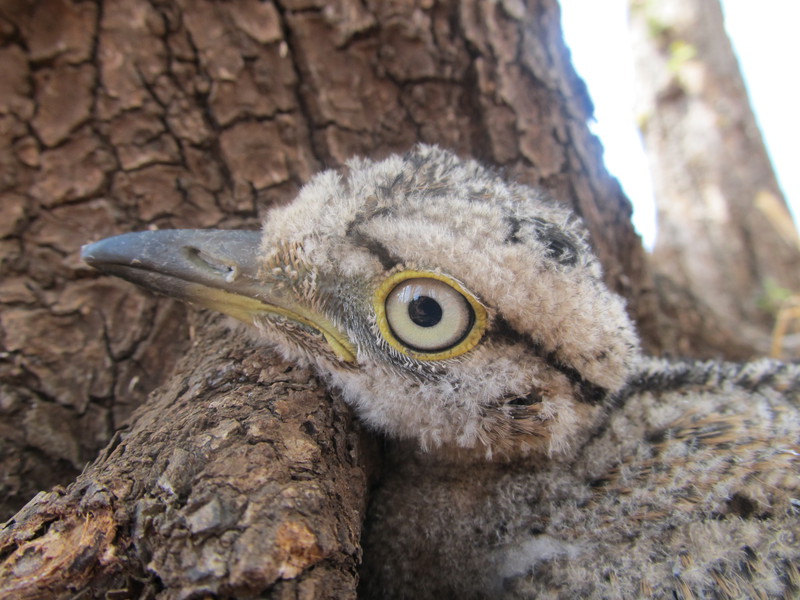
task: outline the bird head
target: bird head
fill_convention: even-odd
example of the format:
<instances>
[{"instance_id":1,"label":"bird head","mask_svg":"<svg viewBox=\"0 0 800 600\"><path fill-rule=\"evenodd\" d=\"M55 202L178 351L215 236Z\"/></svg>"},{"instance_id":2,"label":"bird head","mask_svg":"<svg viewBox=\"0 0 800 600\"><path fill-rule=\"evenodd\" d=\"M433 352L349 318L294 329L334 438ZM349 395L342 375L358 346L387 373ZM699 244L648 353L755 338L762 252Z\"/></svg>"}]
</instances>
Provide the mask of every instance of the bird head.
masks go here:
<instances>
[{"instance_id":1,"label":"bird head","mask_svg":"<svg viewBox=\"0 0 800 600\"><path fill-rule=\"evenodd\" d=\"M342 172L325 171L312 178L292 204L270 210L261 231L171 230L124 234L83 247L83 259L92 266L162 293L224 312L253 326L289 360L314 366L369 426L393 438L416 440L422 449L470 449L491 457L566 452L579 431L600 416L608 400L625 382L638 351L637 338L622 301L603 284L600 265L590 249L583 226L572 213L532 187L509 184L491 170L436 147L419 145L413 151L377 162L352 159Z\"/></svg>"}]
</instances>

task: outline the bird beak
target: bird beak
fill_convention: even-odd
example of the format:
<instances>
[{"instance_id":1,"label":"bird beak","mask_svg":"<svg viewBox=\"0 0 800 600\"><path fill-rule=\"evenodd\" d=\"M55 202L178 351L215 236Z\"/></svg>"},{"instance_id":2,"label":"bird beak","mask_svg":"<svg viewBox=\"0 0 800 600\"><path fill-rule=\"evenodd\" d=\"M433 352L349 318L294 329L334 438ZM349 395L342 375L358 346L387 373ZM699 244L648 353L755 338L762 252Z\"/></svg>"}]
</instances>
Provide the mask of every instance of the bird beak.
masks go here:
<instances>
[{"instance_id":1,"label":"bird beak","mask_svg":"<svg viewBox=\"0 0 800 600\"><path fill-rule=\"evenodd\" d=\"M325 316L298 302L274 279L260 257L261 232L255 231L233 230L158 230L123 234L83 246L82 259L88 264L102 271L125 279L152 291L222 312L248 324L255 324L260 317L280 317L289 319L324 337L332 351L343 361L355 362L355 349L347 338Z\"/></svg>"}]
</instances>

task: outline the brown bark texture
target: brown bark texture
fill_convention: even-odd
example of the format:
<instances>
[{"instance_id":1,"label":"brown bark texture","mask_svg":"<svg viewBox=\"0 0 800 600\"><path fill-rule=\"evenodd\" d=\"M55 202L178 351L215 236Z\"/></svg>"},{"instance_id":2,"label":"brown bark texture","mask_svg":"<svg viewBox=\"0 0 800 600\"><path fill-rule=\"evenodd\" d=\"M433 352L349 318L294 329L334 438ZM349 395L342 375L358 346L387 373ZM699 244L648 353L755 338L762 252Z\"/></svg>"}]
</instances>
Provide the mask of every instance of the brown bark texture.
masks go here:
<instances>
[{"instance_id":1,"label":"brown bark texture","mask_svg":"<svg viewBox=\"0 0 800 600\"><path fill-rule=\"evenodd\" d=\"M630 23L636 67L639 121L655 184L658 213L658 234L653 256L653 270L665 276L705 306L709 321L717 322L715 334L728 337L741 348L725 354L740 357L769 352L769 336L773 324L776 292L787 296L800 290L800 249L797 233L778 185L753 114L738 63L724 28L722 9L717 0L631 0Z\"/></svg>"},{"instance_id":2,"label":"brown bark texture","mask_svg":"<svg viewBox=\"0 0 800 600\"><path fill-rule=\"evenodd\" d=\"M289 201L312 173L358 154L380 157L420 142L436 143L500 167L517 180L546 187L586 220L610 285L626 297L649 350L661 351L656 302L640 243L630 224L630 205L602 166L601 148L585 127L592 107L563 47L556 0L434 1L204 0L0 0L0 393L0 491L3 514L9 516L38 491L69 484L38 495L0 529L0 598L114 597L119 598L264 597L354 597L360 521L366 496L365 466L371 454L355 434L347 409L307 372L286 365L246 335L219 322L91 271L79 259L80 245L115 233L150 228L257 227L270 206Z\"/></svg>"},{"instance_id":3,"label":"brown bark texture","mask_svg":"<svg viewBox=\"0 0 800 600\"><path fill-rule=\"evenodd\" d=\"M0 555L5 557L0 573L3 596L20 600L66 597L76 594L102 598L110 589L123 598L147 597L178 598L213 596L248 598L270 588L273 597L349 597L354 587L361 517L364 509L364 473L357 462L358 436L340 399L326 397L309 372L279 362L243 336L235 336L219 319L203 318L196 323L199 334L167 383L138 412L134 423L120 432L72 486L38 494L9 524L0 537Z\"/></svg>"}]
</instances>

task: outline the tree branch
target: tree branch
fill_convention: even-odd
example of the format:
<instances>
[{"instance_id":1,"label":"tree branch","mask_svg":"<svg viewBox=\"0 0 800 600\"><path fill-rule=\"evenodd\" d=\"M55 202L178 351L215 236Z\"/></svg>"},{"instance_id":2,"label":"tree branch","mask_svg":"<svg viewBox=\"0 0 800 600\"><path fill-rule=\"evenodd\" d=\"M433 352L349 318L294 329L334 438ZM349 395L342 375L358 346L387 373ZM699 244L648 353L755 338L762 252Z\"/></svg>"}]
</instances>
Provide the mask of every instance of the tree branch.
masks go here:
<instances>
[{"instance_id":1,"label":"tree branch","mask_svg":"<svg viewBox=\"0 0 800 600\"><path fill-rule=\"evenodd\" d=\"M127 431L117 436L94 463L70 487L39 494L0 530L0 596L24 599L70 597L80 591L99 598L109 589L125 590L135 598L146 587L166 591L163 598L182 598L207 593L238 596L259 594L287 586L303 591L303 597L354 597L361 518L364 509L365 479L359 461L359 441L343 403L317 386L311 373L275 360L258 344L230 333L221 321L204 316L196 327L200 334L168 383L156 391L135 414Z\"/></svg>"}]
</instances>

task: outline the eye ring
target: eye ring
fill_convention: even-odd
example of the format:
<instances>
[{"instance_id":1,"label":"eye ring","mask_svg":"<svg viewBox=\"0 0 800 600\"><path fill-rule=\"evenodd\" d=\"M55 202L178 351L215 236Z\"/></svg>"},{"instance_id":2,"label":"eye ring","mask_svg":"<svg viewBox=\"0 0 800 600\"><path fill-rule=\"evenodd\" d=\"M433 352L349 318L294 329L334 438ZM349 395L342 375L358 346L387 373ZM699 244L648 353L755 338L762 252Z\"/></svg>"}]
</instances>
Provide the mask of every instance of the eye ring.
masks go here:
<instances>
[{"instance_id":1,"label":"eye ring","mask_svg":"<svg viewBox=\"0 0 800 600\"><path fill-rule=\"evenodd\" d=\"M457 281L439 273L411 270L396 273L383 281L376 291L373 302L378 325L381 334L392 347L404 354L420 360L443 360L463 354L477 345L486 329L488 319L485 307Z\"/></svg>"}]
</instances>

